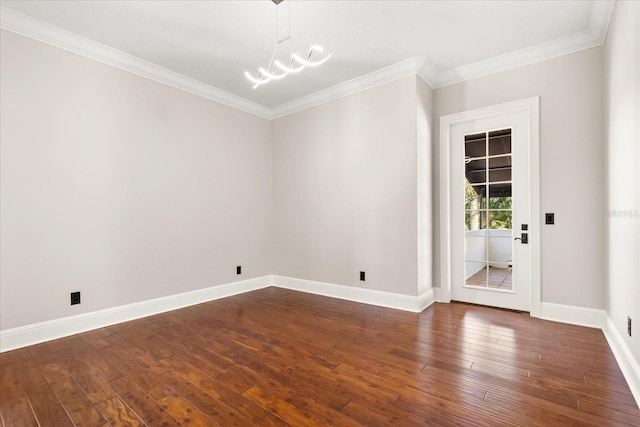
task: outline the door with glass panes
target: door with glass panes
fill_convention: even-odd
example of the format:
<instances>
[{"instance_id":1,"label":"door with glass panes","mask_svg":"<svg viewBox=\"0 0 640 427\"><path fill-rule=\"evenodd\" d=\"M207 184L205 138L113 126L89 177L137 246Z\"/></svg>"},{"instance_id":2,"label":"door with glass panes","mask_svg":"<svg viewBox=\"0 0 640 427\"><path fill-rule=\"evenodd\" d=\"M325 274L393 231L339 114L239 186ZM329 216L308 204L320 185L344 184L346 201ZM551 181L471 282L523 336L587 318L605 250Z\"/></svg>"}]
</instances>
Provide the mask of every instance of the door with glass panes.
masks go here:
<instances>
[{"instance_id":1,"label":"door with glass panes","mask_svg":"<svg viewBox=\"0 0 640 427\"><path fill-rule=\"evenodd\" d=\"M530 307L529 258L528 244L529 202L528 116L524 113L512 113L506 115L456 124L452 128L451 142L452 240L452 299L468 302L527 311Z\"/></svg>"}]
</instances>

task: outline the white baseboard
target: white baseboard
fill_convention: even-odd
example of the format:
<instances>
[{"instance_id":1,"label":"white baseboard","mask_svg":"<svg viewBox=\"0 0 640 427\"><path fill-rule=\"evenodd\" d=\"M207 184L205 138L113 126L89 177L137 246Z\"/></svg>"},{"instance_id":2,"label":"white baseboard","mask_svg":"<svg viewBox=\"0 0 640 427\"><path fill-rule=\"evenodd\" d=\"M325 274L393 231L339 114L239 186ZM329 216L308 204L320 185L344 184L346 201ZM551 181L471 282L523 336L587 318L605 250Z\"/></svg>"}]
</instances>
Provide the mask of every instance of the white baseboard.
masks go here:
<instances>
[{"instance_id":1,"label":"white baseboard","mask_svg":"<svg viewBox=\"0 0 640 427\"><path fill-rule=\"evenodd\" d=\"M635 399L639 408L640 406L640 364L635 358L618 330L615 326L610 316L607 315L603 331L606 338L620 368Z\"/></svg>"},{"instance_id":2,"label":"white baseboard","mask_svg":"<svg viewBox=\"0 0 640 427\"><path fill-rule=\"evenodd\" d=\"M434 290L435 289L431 288L419 295L418 296L418 312L421 312L432 304L436 301L434 295Z\"/></svg>"},{"instance_id":3,"label":"white baseboard","mask_svg":"<svg viewBox=\"0 0 640 427\"><path fill-rule=\"evenodd\" d=\"M413 296L281 276L265 276L251 279L126 305L0 331L0 352L3 352L108 326L201 303L264 288L271 286L379 306L413 312L420 312L436 301L449 302L450 298L447 292L439 288L432 288L418 296ZM554 321L602 329L635 398L640 407L640 367L623 339L604 310L586 308L549 303L541 303L541 318Z\"/></svg>"},{"instance_id":4,"label":"white baseboard","mask_svg":"<svg viewBox=\"0 0 640 427\"><path fill-rule=\"evenodd\" d=\"M605 324L606 313L605 310L580 307L552 303L542 302L540 317L541 319L589 327L602 329Z\"/></svg>"},{"instance_id":5,"label":"white baseboard","mask_svg":"<svg viewBox=\"0 0 640 427\"><path fill-rule=\"evenodd\" d=\"M140 302L24 326L0 331L0 352L8 351L136 319L185 307L272 286L380 306L419 313L434 302L433 288L418 296L411 296L313 281L277 276L265 276L256 278Z\"/></svg>"},{"instance_id":6,"label":"white baseboard","mask_svg":"<svg viewBox=\"0 0 640 427\"><path fill-rule=\"evenodd\" d=\"M0 352L3 352L104 327L123 322L173 310L246 292L271 286L271 276L265 276L257 278L250 279L188 292L169 296L77 315L0 331Z\"/></svg>"},{"instance_id":7,"label":"white baseboard","mask_svg":"<svg viewBox=\"0 0 640 427\"><path fill-rule=\"evenodd\" d=\"M281 276L273 276L273 285L277 287L330 297L362 303L413 312L420 312L430 305L434 302L433 293L433 289L430 289L419 296L413 296L348 286Z\"/></svg>"},{"instance_id":8,"label":"white baseboard","mask_svg":"<svg viewBox=\"0 0 640 427\"><path fill-rule=\"evenodd\" d=\"M435 301L445 303L450 303L451 301L451 295L450 291L440 287L435 287L433 288L432 288L434 295L434 297Z\"/></svg>"}]
</instances>

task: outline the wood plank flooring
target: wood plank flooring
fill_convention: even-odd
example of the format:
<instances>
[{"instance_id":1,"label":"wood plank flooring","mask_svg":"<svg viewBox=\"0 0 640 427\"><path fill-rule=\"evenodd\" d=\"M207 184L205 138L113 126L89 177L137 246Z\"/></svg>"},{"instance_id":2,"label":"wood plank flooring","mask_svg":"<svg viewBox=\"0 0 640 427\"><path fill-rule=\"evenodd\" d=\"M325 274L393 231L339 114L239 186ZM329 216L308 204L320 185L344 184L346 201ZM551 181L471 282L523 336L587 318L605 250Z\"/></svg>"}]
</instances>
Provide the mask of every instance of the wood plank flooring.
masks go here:
<instances>
[{"instance_id":1,"label":"wood plank flooring","mask_svg":"<svg viewBox=\"0 0 640 427\"><path fill-rule=\"evenodd\" d=\"M419 315L274 288L260 290L0 354L0 414L3 426L257 426L385 426L389 425L498 426L609 426L640 425L640 413L601 331L539 320L523 314L463 304L435 304Z\"/></svg>"}]
</instances>

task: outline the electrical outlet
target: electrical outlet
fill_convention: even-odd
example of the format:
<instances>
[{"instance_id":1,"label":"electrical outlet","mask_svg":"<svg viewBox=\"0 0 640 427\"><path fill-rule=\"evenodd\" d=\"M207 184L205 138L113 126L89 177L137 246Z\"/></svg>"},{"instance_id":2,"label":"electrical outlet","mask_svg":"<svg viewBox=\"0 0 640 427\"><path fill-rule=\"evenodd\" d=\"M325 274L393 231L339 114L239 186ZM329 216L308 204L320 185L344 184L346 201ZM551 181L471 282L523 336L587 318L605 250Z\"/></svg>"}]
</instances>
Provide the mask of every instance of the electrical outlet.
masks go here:
<instances>
[{"instance_id":1,"label":"electrical outlet","mask_svg":"<svg viewBox=\"0 0 640 427\"><path fill-rule=\"evenodd\" d=\"M236 269L236 271L237 275L241 275L241 268L242 268L241 266L237 266Z\"/></svg>"},{"instance_id":2,"label":"electrical outlet","mask_svg":"<svg viewBox=\"0 0 640 427\"><path fill-rule=\"evenodd\" d=\"M365 272L361 271L360 274L360 281L365 281Z\"/></svg>"},{"instance_id":3,"label":"electrical outlet","mask_svg":"<svg viewBox=\"0 0 640 427\"><path fill-rule=\"evenodd\" d=\"M555 223L555 214L553 213L546 213L545 216L545 224L550 225L556 224Z\"/></svg>"},{"instance_id":4,"label":"electrical outlet","mask_svg":"<svg viewBox=\"0 0 640 427\"><path fill-rule=\"evenodd\" d=\"M632 321L630 317L631 316L628 316L627 323L627 331L629 336L631 337L632 335Z\"/></svg>"},{"instance_id":5,"label":"electrical outlet","mask_svg":"<svg viewBox=\"0 0 640 427\"><path fill-rule=\"evenodd\" d=\"M72 305L80 304L81 302L80 292L78 290L77 292L73 292L70 294L71 304Z\"/></svg>"}]
</instances>

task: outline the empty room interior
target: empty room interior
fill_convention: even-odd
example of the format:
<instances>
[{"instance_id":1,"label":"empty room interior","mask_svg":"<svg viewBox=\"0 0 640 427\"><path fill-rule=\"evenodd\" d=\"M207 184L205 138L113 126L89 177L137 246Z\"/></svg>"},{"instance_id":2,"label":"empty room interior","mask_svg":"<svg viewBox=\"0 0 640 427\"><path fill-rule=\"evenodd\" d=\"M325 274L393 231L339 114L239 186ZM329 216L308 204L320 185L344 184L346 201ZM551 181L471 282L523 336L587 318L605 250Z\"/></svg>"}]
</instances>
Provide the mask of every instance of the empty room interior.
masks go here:
<instances>
[{"instance_id":1,"label":"empty room interior","mask_svg":"<svg viewBox=\"0 0 640 427\"><path fill-rule=\"evenodd\" d=\"M640 1L317 1L295 0L214 1L0 1L0 418L2 426L182 426L279 425L640 426Z\"/></svg>"}]
</instances>

